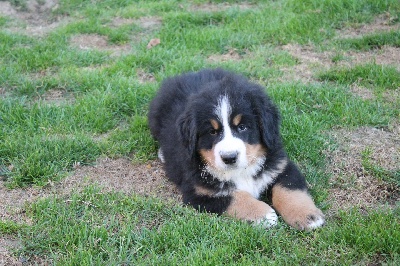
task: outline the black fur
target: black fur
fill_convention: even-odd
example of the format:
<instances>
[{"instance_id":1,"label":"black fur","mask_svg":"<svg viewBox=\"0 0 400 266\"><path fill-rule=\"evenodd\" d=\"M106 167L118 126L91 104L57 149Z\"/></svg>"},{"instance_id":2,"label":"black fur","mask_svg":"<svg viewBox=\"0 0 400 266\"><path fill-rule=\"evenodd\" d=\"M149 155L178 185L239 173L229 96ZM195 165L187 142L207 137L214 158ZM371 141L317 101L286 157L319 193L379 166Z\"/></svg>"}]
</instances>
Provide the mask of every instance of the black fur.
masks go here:
<instances>
[{"instance_id":1,"label":"black fur","mask_svg":"<svg viewBox=\"0 0 400 266\"><path fill-rule=\"evenodd\" d=\"M166 175L179 187L183 195L183 201L201 210L221 214L227 209L232 200L229 191L235 190L235 184L228 181L222 182L203 170L204 163L198 153L199 149L210 149L219 139L208 134L210 130L209 120L220 96L226 94L233 101L232 114L244 114L242 119L250 127L249 133L240 136L246 143L253 144L261 143L266 149L266 159L261 171L275 171L279 161L286 158L286 154L283 148L279 130L280 117L277 109L265 92L263 87L250 82L243 77L221 69L207 69L194 73L189 73L167 79L163 82L157 95L150 105L149 118L149 123L152 135L159 143L164 155ZM294 163L289 161L288 165L268 188L269 189L277 183L289 189L295 189L306 190L306 182ZM222 190L227 192L221 196L216 197L195 194L195 187L199 185L216 193ZM258 173L252 178L257 179L262 173Z\"/></svg>"}]
</instances>

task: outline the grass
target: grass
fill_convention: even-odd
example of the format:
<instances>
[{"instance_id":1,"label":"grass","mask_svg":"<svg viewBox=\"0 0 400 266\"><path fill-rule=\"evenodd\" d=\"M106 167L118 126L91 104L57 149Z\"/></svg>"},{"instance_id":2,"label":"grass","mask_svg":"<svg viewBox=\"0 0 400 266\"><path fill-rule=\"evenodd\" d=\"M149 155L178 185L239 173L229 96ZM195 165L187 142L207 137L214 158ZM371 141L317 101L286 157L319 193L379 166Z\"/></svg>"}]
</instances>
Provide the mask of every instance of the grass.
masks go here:
<instances>
[{"instance_id":1,"label":"grass","mask_svg":"<svg viewBox=\"0 0 400 266\"><path fill-rule=\"evenodd\" d=\"M396 0L379 1L375 0L312 0L248 1L248 8L239 7L240 1L183 1L173 0L151 1L61 1L57 8L49 13L48 21L68 16L68 20L41 36L26 34L23 29L15 31L15 18L0 16L0 172L9 188L41 186L63 179L77 164L92 164L99 156L129 157L138 162L146 162L156 157L157 144L150 137L146 117L148 105L162 79L179 73L220 66L240 73L266 86L270 95L280 108L283 117L282 132L288 154L298 163L306 175L317 204L327 213L331 207L327 199L331 185L322 151L331 145L324 134L335 128L354 128L362 126L384 127L399 122L399 99L395 97L389 101L383 95L394 95L400 86L399 71L394 67L373 63L334 68L314 75L322 82L305 84L283 78L283 69L295 66L298 60L280 48L284 44L312 45L322 50L334 48L337 54L332 61L342 61L341 52L351 49L362 51L377 49L386 45L398 47L399 33L395 31L373 33L356 39L337 39L335 30L372 22L375 17L385 13L394 17L400 13L400 3ZM399 206L385 210L369 209L365 214L355 209L340 212L328 218L327 226L314 232L297 232L280 222L278 226L268 231L222 217L205 214L150 198L112 193L105 194L93 186L82 192L63 197L52 197L25 207L31 223L27 225L0 219L0 233L20 238L23 247L14 254L30 259L39 256L59 265L115 265L123 264L146 265L172 265L184 262L188 265L327 264L345 265L385 263L395 265L399 263ZM129 52L116 55L106 49L81 49L69 43L76 34L95 34L114 47L128 46ZM363 165L373 176L395 183L399 172L390 173L370 163L367 149L363 155ZM364 100L352 94L348 89L353 83L366 87L379 96L373 100ZM241 60L216 62L208 59L212 55L222 55L232 50L240 54ZM145 27L139 23L144 16L161 22L151 27ZM161 44L147 50L146 45L152 38L160 38ZM55 91L62 92L63 98L49 101L47 96ZM154 81L140 81L140 71L151 75ZM26 0L13 1L14 6L27 9ZM117 26L112 23L116 17L125 20L125 24ZM206 8L211 5L220 7L213 12Z\"/></svg>"},{"instance_id":2,"label":"grass","mask_svg":"<svg viewBox=\"0 0 400 266\"><path fill-rule=\"evenodd\" d=\"M117 193L105 194L92 187L79 194L74 194L67 198L48 199L37 202L31 207L30 212L36 223L27 230L22 231L25 250L22 252L25 256L39 252L53 258L57 258L57 263L64 265L118 265L122 264L143 265L175 265L185 260L185 265L252 265L266 263L279 264L321 264L321 254L324 259L324 264L351 264L355 261L367 260L370 255L379 254L380 258L391 261L398 260L399 246L395 244L400 236L395 216L392 211L386 212L373 211L367 216L361 215L357 210L338 214L338 218L329 225L329 229L308 233L293 231L281 223L275 230L267 231L248 224L197 212L191 209L171 206L156 199L125 196Z\"/></svg>"},{"instance_id":3,"label":"grass","mask_svg":"<svg viewBox=\"0 0 400 266\"><path fill-rule=\"evenodd\" d=\"M338 44L344 49L369 50L382 48L384 45L388 45L396 47L400 47L400 33L397 31L390 31L388 32L378 33L366 35L361 38L357 38L353 39L353 38L338 40Z\"/></svg>"},{"instance_id":4,"label":"grass","mask_svg":"<svg viewBox=\"0 0 400 266\"><path fill-rule=\"evenodd\" d=\"M357 83L362 86L369 87L377 91L395 90L399 88L400 84L400 73L395 67L385 66L379 65L375 63L369 63L371 64L360 65L350 68L344 68L334 69L325 73L321 74L320 77L323 80L335 81L342 84L348 84Z\"/></svg>"},{"instance_id":5,"label":"grass","mask_svg":"<svg viewBox=\"0 0 400 266\"><path fill-rule=\"evenodd\" d=\"M367 147L361 154L362 160L362 164L364 168L366 171L371 173L380 180L391 182L397 185L398 186L400 186L400 169L392 170L392 171L385 169L382 167L371 162L372 149L371 151L371 149Z\"/></svg>"},{"instance_id":6,"label":"grass","mask_svg":"<svg viewBox=\"0 0 400 266\"><path fill-rule=\"evenodd\" d=\"M22 230L24 226L23 226L11 221L0 221L0 233L5 234L15 234Z\"/></svg>"}]
</instances>

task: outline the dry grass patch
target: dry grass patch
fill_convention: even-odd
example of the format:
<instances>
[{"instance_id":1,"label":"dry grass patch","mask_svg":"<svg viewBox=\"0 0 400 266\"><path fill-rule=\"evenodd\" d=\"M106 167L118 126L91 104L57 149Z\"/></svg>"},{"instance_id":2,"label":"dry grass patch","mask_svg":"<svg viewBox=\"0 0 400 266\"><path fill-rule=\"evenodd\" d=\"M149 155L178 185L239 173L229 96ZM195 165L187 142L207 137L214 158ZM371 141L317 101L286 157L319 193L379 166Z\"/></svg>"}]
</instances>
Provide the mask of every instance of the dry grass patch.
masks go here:
<instances>
[{"instance_id":1,"label":"dry grass patch","mask_svg":"<svg viewBox=\"0 0 400 266\"><path fill-rule=\"evenodd\" d=\"M246 10L250 9L254 7L251 3L243 2L241 3L236 4L224 3L218 4L214 3L210 3L193 5L189 7L189 11L198 12L198 11L203 12L215 12L224 11L231 8L237 8L240 10Z\"/></svg>"},{"instance_id":2,"label":"dry grass patch","mask_svg":"<svg viewBox=\"0 0 400 266\"><path fill-rule=\"evenodd\" d=\"M137 77L140 83L155 82L156 80L153 74L151 73L146 72L142 69L137 69L136 72Z\"/></svg>"},{"instance_id":3,"label":"dry grass patch","mask_svg":"<svg viewBox=\"0 0 400 266\"><path fill-rule=\"evenodd\" d=\"M346 60L350 65L361 64L371 63L373 62L377 64L384 65L390 65L396 67L400 72L400 48L398 47L385 46L380 49L371 50L371 51L360 52L350 51L345 53L344 56L350 60Z\"/></svg>"},{"instance_id":4,"label":"dry grass patch","mask_svg":"<svg viewBox=\"0 0 400 266\"><path fill-rule=\"evenodd\" d=\"M98 160L96 164L92 166L81 166L76 163L74 173L57 183L51 183L47 186L42 188L35 187L8 189L0 178L0 220L9 221L24 224L31 224L31 222L25 214L25 207L37 200L49 197L67 197L73 192L80 192L91 185L99 186L102 192L121 192L128 195L135 193L144 196L148 196L157 197L167 201L171 201L180 204L181 200L180 194L174 185L168 181L160 163L156 161L151 161L146 164L137 164L133 163L128 159L115 159L103 158ZM0 236L0 265L19 265L20 260L12 256L11 251L20 245L18 240L10 238L6 236ZM35 261L42 261L38 257Z\"/></svg>"},{"instance_id":5,"label":"dry grass patch","mask_svg":"<svg viewBox=\"0 0 400 266\"><path fill-rule=\"evenodd\" d=\"M372 100L376 98L376 97L372 91L362 86L360 86L355 83L351 85L350 88L351 93L364 100Z\"/></svg>"},{"instance_id":6,"label":"dry grass patch","mask_svg":"<svg viewBox=\"0 0 400 266\"><path fill-rule=\"evenodd\" d=\"M137 164L133 163L128 159L115 159L103 158L98 160L96 164L92 166L81 166L76 163L74 173L57 183L51 183L47 186L42 188L33 187L23 188L9 189L5 186L4 181L0 181L0 212L0 220L10 220L19 223L29 223L24 214L24 206L41 198L46 198L50 196L61 196L68 195L74 191L78 192L90 185L97 185L101 188L103 192L121 192L129 195L135 193L145 196L152 196L174 201L180 202L180 194L173 184L168 181L160 163L156 161L151 161L146 164Z\"/></svg>"},{"instance_id":7,"label":"dry grass patch","mask_svg":"<svg viewBox=\"0 0 400 266\"><path fill-rule=\"evenodd\" d=\"M114 159L104 158L99 160L94 166L88 166L78 167L73 174L60 182L60 186L69 192L77 188L83 188L87 186L81 183L92 184L96 184L100 186L104 192L118 191L127 194L136 193L145 196L150 196L159 197L167 200L171 199L175 201L180 199L180 194L173 184L168 181L162 168L162 165L157 161L151 161L146 164L139 164L133 163L128 159Z\"/></svg>"},{"instance_id":8,"label":"dry grass patch","mask_svg":"<svg viewBox=\"0 0 400 266\"><path fill-rule=\"evenodd\" d=\"M32 36L42 36L48 33L58 27L67 23L69 19L65 17L58 16L58 17L51 16L51 11L58 9L58 0L28 0L26 4L26 8L17 8L13 6L7 1L0 1L0 15L10 17L16 20L16 25L8 29L13 32L20 32Z\"/></svg>"},{"instance_id":9,"label":"dry grass patch","mask_svg":"<svg viewBox=\"0 0 400 266\"><path fill-rule=\"evenodd\" d=\"M350 68L358 65L362 65L370 63L374 63L380 65L388 65L396 67L400 72L400 48L388 46L385 46L380 49L360 52L354 51L348 51L339 53L334 51L329 51L317 52L313 46L301 46L297 44L289 44L281 47L281 48L289 53L297 62L296 66L286 67L281 67L280 69L284 74L280 79L283 81L291 80L306 83L314 83L319 81L315 76L319 73L323 72L335 67L341 67ZM370 100L377 99L373 92L373 91L353 83L350 87L350 91L352 94L365 100ZM392 102L398 99L398 90L385 92L385 99ZM340 55L341 59L336 61L334 59L335 55Z\"/></svg>"},{"instance_id":10,"label":"dry grass patch","mask_svg":"<svg viewBox=\"0 0 400 266\"><path fill-rule=\"evenodd\" d=\"M400 24L393 24L397 17L393 17L388 13L382 15L377 17L372 23L368 24L363 24L353 25L350 27L336 31L336 35L338 39L354 38L358 38L363 36L367 34L370 34L378 32L396 30L400 30Z\"/></svg>"},{"instance_id":11,"label":"dry grass patch","mask_svg":"<svg viewBox=\"0 0 400 266\"><path fill-rule=\"evenodd\" d=\"M149 30L154 30L160 28L162 24L162 19L159 17L154 16L152 17L142 17L135 21L136 25L137 24L144 29Z\"/></svg>"},{"instance_id":12,"label":"dry grass patch","mask_svg":"<svg viewBox=\"0 0 400 266\"><path fill-rule=\"evenodd\" d=\"M7 93L5 89L0 87L0 96L1 98L5 98L7 95Z\"/></svg>"},{"instance_id":13,"label":"dry grass patch","mask_svg":"<svg viewBox=\"0 0 400 266\"><path fill-rule=\"evenodd\" d=\"M116 18L113 18L110 24L111 27L115 27L116 28L127 25L134 23L134 19L128 18L114 17Z\"/></svg>"},{"instance_id":14,"label":"dry grass patch","mask_svg":"<svg viewBox=\"0 0 400 266\"><path fill-rule=\"evenodd\" d=\"M238 61L242 59L242 56L238 53L237 53L236 49L230 49L227 53L223 54L218 54L212 55L207 58L210 63L215 63L231 61Z\"/></svg>"},{"instance_id":15,"label":"dry grass patch","mask_svg":"<svg viewBox=\"0 0 400 266\"><path fill-rule=\"evenodd\" d=\"M119 56L125 54L129 52L131 48L129 45L110 45L108 42L108 37L97 34L78 34L71 37L70 42L71 46L76 47L83 50L95 50L106 51L110 52L114 56Z\"/></svg>"},{"instance_id":16,"label":"dry grass patch","mask_svg":"<svg viewBox=\"0 0 400 266\"><path fill-rule=\"evenodd\" d=\"M21 247L21 245L19 241L13 238L12 238L5 236L0 236L0 265L23 265L22 262L12 255L10 251L14 249L17 249Z\"/></svg>"},{"instance_id":17,"label":"dry grass patch","mask_svg":"<svg viewBox=\"0 0 400 266\"><path fill-rule=\"evenodd\" d=\"M72 94L68 93L64 90L60 89L52 89L47 91L42 95L37 98L37 100L43 101L50 104L57 106L61 106L67 104L72 104L75 100L74 96Z\"/></svg>"},{"instance_id":18,"label":"dry grass patch","mask_svg":"<svg viewBox=\"0 0 400 266\"><path fill-rule=\"evenodd\" d=\"M146 16L138 19L128 18L117 17L113 18L110 24L111 27L115 27L116 28L127 25L134 24L135 24L146 30L155 30L161 27L162 23L162 21L161 17L153 16Z\"/></svg>"},{"instance_id":19,"label":"dry grass patch","mask_svg":"<svg viewBox=\"0 0 400 266\"><path fill-rule=\"evenodd\" d=\"M285 67L280 69L285 73L282 79L285 80L289 80L300 81L306 83L316 81L313 77L315 71L327 70L333 66L334 64L332 60L333 52L316 52L314 47L308 46L303 46L296 44L288 44L281 47L282 49L286 51L292 56L296 59L298 64L292 67Z\"/></svg>"},{"instance_id":20,"label":"dry grass patch","mask_svg":"<svg viewBox=\"0 0 400 266\"><path fill-rule=\"evenodd\" d=\"M330 202L332 202L332 211L334 212L340 209L347 209L355 206L361 209L370 208L380 208L386 204L390 207L398 204L400 195L400 188L394 183L378 177L368 169L367 170L363 162L367 153L368 159L371 164L391 172L400 171L400 140L398 132L394 131L389 131L368 127L364 127L351 131L342 129L331 133L338 145L336 149L327 153L329 164L328 171L333 174L331 182L332 187L330 190Z\"/></svg>"}]
</instances>

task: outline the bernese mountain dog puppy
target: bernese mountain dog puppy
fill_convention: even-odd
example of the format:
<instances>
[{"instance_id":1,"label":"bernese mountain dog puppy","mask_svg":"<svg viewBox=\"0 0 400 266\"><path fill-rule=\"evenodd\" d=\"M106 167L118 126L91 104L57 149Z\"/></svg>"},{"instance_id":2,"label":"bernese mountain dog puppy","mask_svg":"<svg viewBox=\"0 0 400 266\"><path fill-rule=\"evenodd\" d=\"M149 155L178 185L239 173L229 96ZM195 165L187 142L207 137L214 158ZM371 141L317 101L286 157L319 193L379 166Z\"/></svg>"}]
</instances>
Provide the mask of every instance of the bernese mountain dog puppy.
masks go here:
<instances>
[{"instance_id":1,"label":"bernese mountain dog puppy","mask_svg":"<svg viewBox=\"0 0 400 266\"><path fill-rule=\"evenodd\" d=\"M324 215L316 206L308 193L305 179L297 167L288 157L284 150L279 129L280 116L277 108L266 94L261 86L250 82L242 76L220 69L206 69L199 72L189 73L166 79L151 104L148 117L152 135L160 145L158 156L164 164L167 177L176 184L182 193L184 202L199 210L226 215L269 227L277 223L277 211L286 223L300 230L308 230L324 225ZM269 195L273 207L258 199L264 195Z\"/></svg>"}]
</instances>

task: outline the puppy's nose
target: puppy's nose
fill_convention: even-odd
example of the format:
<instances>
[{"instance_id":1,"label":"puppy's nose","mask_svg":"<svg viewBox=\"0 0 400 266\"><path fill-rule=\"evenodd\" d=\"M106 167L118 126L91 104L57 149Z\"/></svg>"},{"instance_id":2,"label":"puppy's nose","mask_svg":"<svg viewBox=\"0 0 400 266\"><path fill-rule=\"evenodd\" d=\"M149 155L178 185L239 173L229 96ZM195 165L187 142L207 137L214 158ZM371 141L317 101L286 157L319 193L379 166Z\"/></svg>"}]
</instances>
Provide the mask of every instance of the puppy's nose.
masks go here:
<instances>
[{"instance_id":1,"label":"puppy's nose","mask_svg":"<svg viewBox=\"0 0 400 266\"><path fill-rule=\"evenodd\" d=\"M236 163L238 156L238 152L234 151L236 152L229 152L221 153L220 155L223 162L228 165Z\"/></svg>"}]
</instances>

